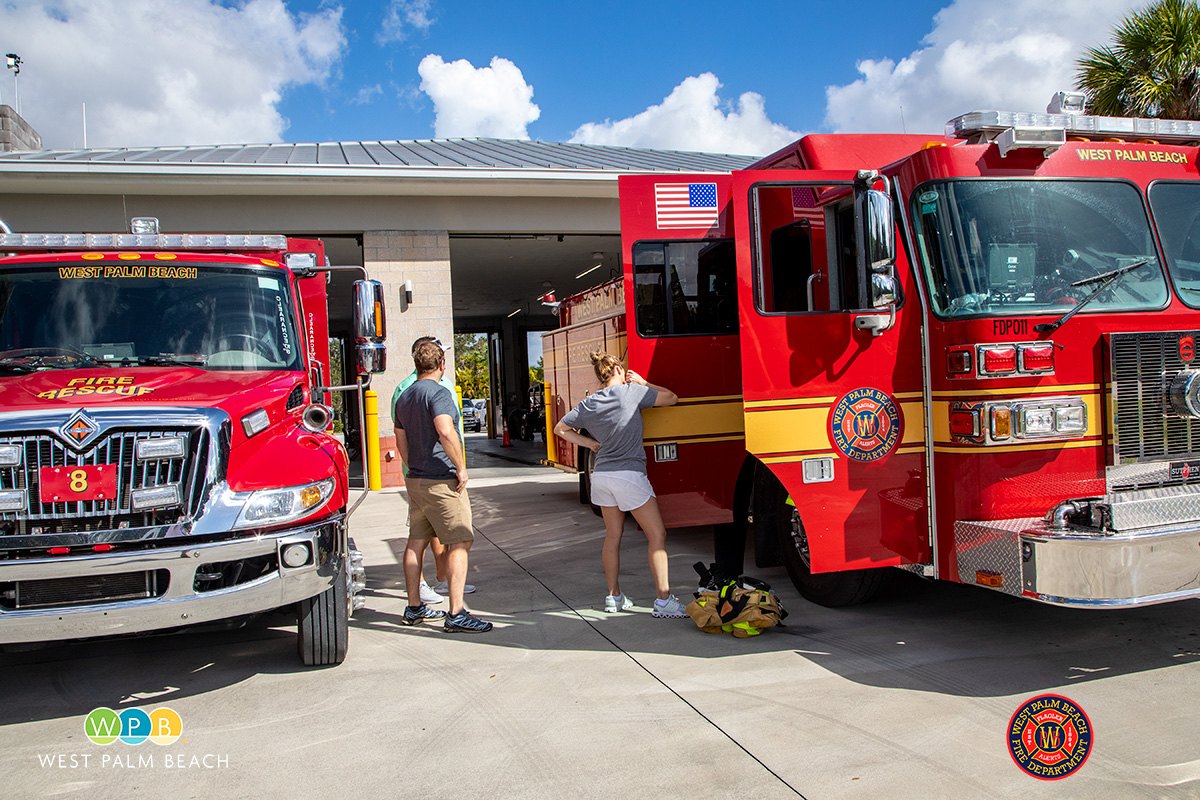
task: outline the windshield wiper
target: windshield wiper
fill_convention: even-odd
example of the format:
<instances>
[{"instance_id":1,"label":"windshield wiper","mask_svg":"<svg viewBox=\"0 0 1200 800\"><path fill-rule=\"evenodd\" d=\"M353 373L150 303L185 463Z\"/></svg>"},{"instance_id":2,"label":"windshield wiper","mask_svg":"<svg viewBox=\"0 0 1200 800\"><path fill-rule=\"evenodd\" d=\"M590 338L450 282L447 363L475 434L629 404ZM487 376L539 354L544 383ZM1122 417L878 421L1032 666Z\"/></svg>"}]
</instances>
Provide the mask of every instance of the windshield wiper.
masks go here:
<instances>
[{"instance_id":1,"label":"windshield wiper","mask_svg":"<svg viewBox=\"0 0 1200 800\"><path fill-rule=\"evenodd\" d=\"M96 366L105 363L90 355L67 348L49 347L30 347L5 351L5 355L0 357L0 364L11 369L27 368L28 370L74 368L80 366Z\"/></svg>"},{"instance_id":2,"label":"windshield wiper","mask_svg":"<svg viewBox=\"0 0 1200 800\"><path fill-rule=\"evenodd\" d=\"M207 363L207 359L199 356L182 356L164 354L155 356L141 356L134 358L119 359L121 364L134 364L150 366L174 366L197 367L203 366Z\"/></svg>"},{"instance_id":3,"label":"windshield wiper","mask_svg":"<svg viewBox=\"0 0 1200 800\"><path fill-rule=\"evenodd\" d=\"M32 372L37 370L38 366L25 358L14 359L10 358L2 358L0 361L0 371L21 372Z\"/></svg>"},{"instance_id":4,"label":"windshield wiper","mask_svg":"<svg viewBox=\"0 0 1200 800\"><path fill-rule=\"evenodd\" d=\"M1145 265L1150 262L1151 258L1145 258L1116 269L1071 283L1074 288L1093 284L1100 283L1091 293L1058 319L1050 323L1040 323L1034 326L1035 331L1053 333L1085 306L1123 275Z\"/></svg>"}]
</instances>

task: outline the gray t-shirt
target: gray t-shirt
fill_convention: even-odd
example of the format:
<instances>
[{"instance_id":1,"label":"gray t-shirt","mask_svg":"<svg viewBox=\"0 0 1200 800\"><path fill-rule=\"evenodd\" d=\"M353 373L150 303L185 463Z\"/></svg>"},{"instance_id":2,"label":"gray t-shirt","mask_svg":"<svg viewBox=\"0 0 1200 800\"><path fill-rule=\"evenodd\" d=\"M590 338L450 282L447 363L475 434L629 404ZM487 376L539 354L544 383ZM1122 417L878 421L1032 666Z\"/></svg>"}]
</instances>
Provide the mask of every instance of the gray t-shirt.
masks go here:
<instances>
[{"instance_id":1,"label":"gray t-shirt","mask_svg":"<svg viewBox=\"0 0 1200 800\"><path fill-rule=\"evenodd\" d=\"M630 383L605 388L589 396L561 419L565 424L576 429L586 429L587 433L602 444L596 454L595 472L629 470L646 473L646 459L643 447L643 421L640 411L653 406L657 398L657 391L643 385Z\"/></svg>"},{"instance_id":2,"label":"gray t-shirt","mask_svg":"<svg viewBox=\"0 0 1200 800\"><path fill-rule=\"evenodd\" d=\"M440 442L434 423L434 418L442 414L449 415L457 431L460 415L453 393L434 380L424 379L415 382L400 394L393 411L394 425L405 432L408 448L408 476L429 479L448 479L456 476L456 471Z\"/></svg>"}]
</instances>

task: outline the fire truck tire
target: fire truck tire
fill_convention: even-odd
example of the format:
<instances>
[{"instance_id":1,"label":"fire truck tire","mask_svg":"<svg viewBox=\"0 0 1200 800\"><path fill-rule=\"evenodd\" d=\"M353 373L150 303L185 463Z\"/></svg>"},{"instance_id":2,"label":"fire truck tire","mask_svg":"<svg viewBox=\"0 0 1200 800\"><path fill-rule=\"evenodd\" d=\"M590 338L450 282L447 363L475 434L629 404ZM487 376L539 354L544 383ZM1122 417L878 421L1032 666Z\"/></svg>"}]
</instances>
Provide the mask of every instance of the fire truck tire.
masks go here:
<instances>
[{"instance_id":1,"label":"fire truck tire","mask_svg":"<svg viewBox=\"0 0 1200 800\"><path fill-rule=\"evenodd\" d=\"M591 503L591 482L594 469L594 455L588 448L579 448L580 503L588 505L596 516L602 516L602 512L599 506Z\"/></svg>"},{"instance_id":2,"label":"fire truck tire","mask_svg":"<svg viewBox=\"0 0 1200 800\"><path fill-rule=\"evenodd\" d=\"M348 630L352 599L349 587L349 576L345 558L334 585L318 596L300 601L297 605L298 628L297 647L302 662L308 666L324 666L340 664L345 659L348 648Z\"/></svg>"},{"instance_id":3,"label":"fire truck tire","mask_svg":"<svg viewBox=\"0 0 1200 800\"><path fill-rule=\"evenodd\" d=\"M760 493L757 503L762 503L755 515L756 520L762 519L775 526L785 566L791 580L803 598L818 605L833 608L849 606L867 602L879 591L885 577L883 569L865 569L813 574L810 569L807 538L797 507L787 503L788 495L781 483L768 472L758 483L755 493Z\"/></svg>"}]
</instances>

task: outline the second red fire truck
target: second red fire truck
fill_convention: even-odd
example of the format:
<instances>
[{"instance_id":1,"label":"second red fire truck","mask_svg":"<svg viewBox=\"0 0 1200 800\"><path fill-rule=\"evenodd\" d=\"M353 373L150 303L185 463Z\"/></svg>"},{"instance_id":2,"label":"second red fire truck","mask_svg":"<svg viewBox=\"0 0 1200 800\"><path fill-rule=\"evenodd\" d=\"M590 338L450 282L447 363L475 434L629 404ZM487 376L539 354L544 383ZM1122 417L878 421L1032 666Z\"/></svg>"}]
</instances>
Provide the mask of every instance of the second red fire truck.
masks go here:
<instances>
[{"instance_id":1,"label":"second red fire truck","mask_svg":"<svg viewBox=\"0 0 1200 800\"><path fill-rule=\"evenodd\" d=\"M595 386L585 354L606 349L681 397L678 406L645 412L649 473L668 527L715 524L717 552L731 571L740 569L743 537L752 530L757 565L784 564L803 596L828 606L861 602L876 592L885 566L1070 607L1134 606L1200 596L1200 171L1200 122L1088 117L1077 96L1059 95L1046 114L976 112L953 119L944 135L813 134L732 175L625 176L620 181L623 274L618 280L564 302L563 326L544 339L549 426ZM552 438L550 461L586 474L586 455Z\"/></svg>"}]
</instances>

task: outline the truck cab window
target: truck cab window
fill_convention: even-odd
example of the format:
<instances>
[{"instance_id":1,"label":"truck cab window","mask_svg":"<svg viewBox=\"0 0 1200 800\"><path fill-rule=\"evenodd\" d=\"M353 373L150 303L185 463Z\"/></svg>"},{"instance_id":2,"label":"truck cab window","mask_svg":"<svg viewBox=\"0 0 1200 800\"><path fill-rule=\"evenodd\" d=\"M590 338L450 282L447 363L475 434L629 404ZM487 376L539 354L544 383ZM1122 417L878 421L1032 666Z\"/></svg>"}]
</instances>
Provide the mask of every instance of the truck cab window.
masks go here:
<instances>
[{"instance_id":1,"label":"truck cab window","mask_svg":"<svg viewBox=\"0 0 1200 800\"><path fill-rule=\"evenodd\" d=\"M634 245L633 254L635 306L638 333L647 337L682 335L711 335L737 332L737 316L734 249L732 239L714 239L694 241L641 242Z\"/></svg>"},{"instance_id":2,"label":"truck cab window","mask_svg":"<svg viewBox=\"0 0 1200 800\"><path fill-rule=\"evenodd\" d=\"M755 186L754 201L759 233L755 257L757 306L764 313L795 313L815 311L852 311L867 307L865 264L860 263L859 226L856 215L855 197L850 188L784 184Z\"/></svg>"},{"instance_id":3,"label":"truck cab window","mask_svg":"<svg viewBox=\"0 0 1200 800\"><path fill-rule=\"evenodd\" d=\"M814 274L813 264L812 225L808 220L800 220L774 229L770 235L770 256L767 274L764 278L764 288L768 289L764 297L764 310L770 312L799 312L815 310L809 306L809 286Z\"/></svg>"}]
</instances>

